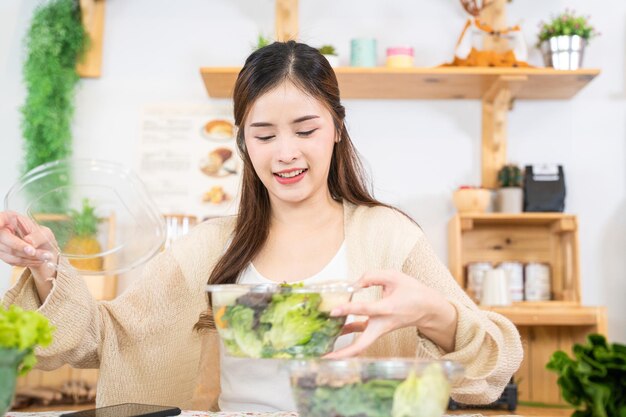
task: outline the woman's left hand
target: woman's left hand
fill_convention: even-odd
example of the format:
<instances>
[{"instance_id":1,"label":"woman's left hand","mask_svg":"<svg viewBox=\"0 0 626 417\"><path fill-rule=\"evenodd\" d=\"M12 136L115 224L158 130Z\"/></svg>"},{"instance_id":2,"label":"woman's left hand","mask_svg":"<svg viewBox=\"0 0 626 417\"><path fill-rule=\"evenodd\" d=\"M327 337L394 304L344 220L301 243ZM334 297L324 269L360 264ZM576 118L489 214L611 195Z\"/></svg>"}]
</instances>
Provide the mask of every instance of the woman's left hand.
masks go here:
<instances>
[{"instance_id":1,"label":"woman's left hand","mask_svg":"<svg viewBox=\"0 0 626 417\"><path fill-rule=\"evenodd\" d=\"M356 332L363 332L350 346L326 355L327 359L337 359L354 356L362 352L384 334L403 327L415 327L421 330L430 328L435 324L447 326L442 332L442 341L448 341L454 338L454 330L451 338L449 334L451 326L456 330L456 310L439 292L423 284L414 278L398 271L378 271L364 274L357 284L362 288L366 288L378 285L383 287L382 299L376 301L368 302L352 302L336 308L331 312L332 316L358 315L369 317L364 321L352 322L343 327L342 335Z\"/></svg>"}]
</instances>

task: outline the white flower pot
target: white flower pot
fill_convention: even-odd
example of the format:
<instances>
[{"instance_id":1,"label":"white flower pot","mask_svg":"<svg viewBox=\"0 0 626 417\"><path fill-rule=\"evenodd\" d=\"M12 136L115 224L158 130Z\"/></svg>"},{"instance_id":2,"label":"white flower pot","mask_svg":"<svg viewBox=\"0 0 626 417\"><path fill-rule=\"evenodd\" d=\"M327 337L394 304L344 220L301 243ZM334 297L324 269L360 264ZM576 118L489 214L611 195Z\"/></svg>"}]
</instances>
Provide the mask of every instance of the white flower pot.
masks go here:
<instances>
[{"instance_id":1,"label":"white flower pot","mask_svg":"<svg viewBox=\"0 0 626 417\"><path fill-rule=\"evenodd\" d=\"M339 63L339 56L337 55L328 55L324 54L323 56L327 59L332 68L338 67L340 66Z\"/></svg>"},{"instance_id":2,"label":"white flower pot","mask_svg":"<svg viewBox=\"0 0 626 417\"><path fill-rule=\"evenodd\" d=\"M497 194L497 207L499 212L506 213L521 213L523 210L523 189L519 187L506 187L498 189Z\"/></svg>"}]
</instances>

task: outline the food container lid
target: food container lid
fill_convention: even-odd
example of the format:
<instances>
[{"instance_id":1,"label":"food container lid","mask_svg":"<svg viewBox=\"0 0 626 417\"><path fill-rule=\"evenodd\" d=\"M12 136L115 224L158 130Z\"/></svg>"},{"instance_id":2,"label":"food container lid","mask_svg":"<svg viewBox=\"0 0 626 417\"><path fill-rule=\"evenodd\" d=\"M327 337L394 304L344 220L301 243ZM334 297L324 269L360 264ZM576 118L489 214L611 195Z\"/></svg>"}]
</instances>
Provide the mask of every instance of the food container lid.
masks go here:
<instances>
[{"instance_id":1,"label":"food container lid","mask_svg":"<svg viewBox=\"0 0 626 417\"><path fill-rule=\"evenodd\" d=\"M60 256L65 258L83 275L112 275L128 271L146 262L161 250L166 236L165 222L141 181L135 174L121 165L112 162L86 159L65 159L44 164L31 170L16 182L7 193L4 200L5 209L25 215L33 222L52 229L56 242L43 236L53 246ZM39 230L31 222L21 234L27 234Z\"/></svg>"},{"instance_id":2,"label":"food container lid","mask_svg":"<svg viewBox=\"0 0 626 417\"><path fill-rule=\"evenodd\" d=\"M443 360L425 360L401 358L384 358L380 359L355 357L347 359L331 360L321 358L308 360L292 360L285 364L291 375L296 377L308 374L319 374L336 381L345 379L349 380L357 375L362 379L378 378L385 379L405 379L412 370L419 376L429 365L436 363L440 365L447 378L453 384L463 376L465 370L458 362Z\"/></svg>"},{"instance_id":3,"label":"food container lid","mask_svg":"<svg viewBox=\"0 0 626 417\"><path fill-rule=\"evenodd\" d=\"M393 47L387 48L386 53L387 56L401 55L405 55L413 57L414 55L414 50L412 47L404 46L401 46L397 47Z\"/></svg>"},{"instance_id":4,"label":"food container lid","mask_svg":"<svg viewBox=\"0 0 626 417\"><path fill-rule=\"evenodd\" d=\"M327 282L325 283L298 286L266 283L268 284L217 284L207 285L205 288L207 292L227 292L246 293L250 292L259 293L330 293L334 292L339 293L352 293L358 290L358 287L344 282Z\"/></svg>"}]
</instances>

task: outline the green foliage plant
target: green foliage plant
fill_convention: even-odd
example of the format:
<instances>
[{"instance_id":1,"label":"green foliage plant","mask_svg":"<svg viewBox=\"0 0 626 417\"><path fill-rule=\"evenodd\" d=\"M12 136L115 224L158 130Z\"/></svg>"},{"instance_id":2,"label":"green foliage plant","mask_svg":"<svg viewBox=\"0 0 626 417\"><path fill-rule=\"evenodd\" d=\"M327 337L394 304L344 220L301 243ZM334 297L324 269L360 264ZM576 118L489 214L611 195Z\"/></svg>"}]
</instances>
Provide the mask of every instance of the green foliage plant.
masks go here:
<instances>
[{"instance_id":1,"label":"green foliage plant","mask_svg":"<svg viewBox=\"0 0 626 417\"><path fill-rule=\"evenodd\" d=\"M263 34L264 33L259 33L257 37L257 41L255 45L253 45L253 50L257 50L267 46L272 43L272 41L270 37Z\"/></svg>"},{"instance_id":2,"label":"green foliage plant","mask_svg":"<svg viewBox=\"0 0 626 417\"><path fill-rule=\"evenodd\" d=\"M522 173L520 169L517 165L511 164L507 164L500 169L497 176L498 182L500 187L522 187L522 183L523 177Z\"/></svg>"},{"instance_id":3,"label":"green foliage plant","mask_svg":"<svg viewBox=\"0 0 626 417\"><path fill-rule=\"evenodd\" d=\"M553 37L562 36L572 36L577 35L587 41L600 34L589 23L589 18L584 16L577 16L573 10L567 10L566 11L554 17L548 22L540 22L540 31L538 35L538 44L539 44Z\"/></svg>"},{"instance_id":4,"label":"green foliage plant","mask_svg":"<svg viewBox=\"0 0 626 417\"><path fill-rule=\"evenodd\" d=\"M21 126L24 140L24 152L23 173L45 163L70 157L72 144L71 123L74 112L74 93L79 77L76 71L76 65L86 49L88 38L82 23L78 0L50 0L42 3L35 11L28 32L25 38L26 57L23 67L23 76L27 92L25 103L21 106L22 120ZM55 201L48 201L48 207L37 207L41 210L56 212L64 212L67 204L67 195L60 193ZM71 179L64 175L59 175L57 181L60 186L67 185Z\"/></svg>"},{"instance_id":5,"label":"green foliage plant","mask_svg":"<svg viewBox=\"0 0 626 417\"><path fill-rule=\"evenodd\" d=\"M605 337L599 334L590 334L585 344L574 344L573 349L574 358L570 358L565 352L559 350L553 354L545 368L559 375L557 382L560 388L563 399L578 409L571 416L576 417L626 417L626 345L616 343L608 344Z\"/></svg>"},{"instance_id":6,"label":"green foliage plant","mask_svg":"<svg viewBox=\"0 0 626 417\"><path fill-rule=\"evenodd\" d=\"M324 45L319 48L319 52L324 55L337 55L336 50L332 45Z\"/></svg>"}]
</instances>

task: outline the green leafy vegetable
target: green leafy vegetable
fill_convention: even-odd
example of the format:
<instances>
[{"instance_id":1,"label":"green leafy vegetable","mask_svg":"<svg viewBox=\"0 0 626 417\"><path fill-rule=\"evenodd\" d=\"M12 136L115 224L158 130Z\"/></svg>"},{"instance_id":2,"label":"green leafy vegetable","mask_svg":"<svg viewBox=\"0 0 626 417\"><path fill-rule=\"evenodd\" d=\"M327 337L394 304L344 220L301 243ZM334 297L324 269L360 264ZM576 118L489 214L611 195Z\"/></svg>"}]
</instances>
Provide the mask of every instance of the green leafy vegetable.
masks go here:
<instances>
[{"instance_id":1,"label":"green leafy vegetable","mask_svg":"<svg viewBox=\"0 0 626 417\"><path fill-rule=\"evenodd\" d=\"M389 412L392 407L394 393L401 380L386 380L374 379L363 383L348 384L340 387L321 386L316 388L309 401L309 407L305 410L300 410L305 417L325 417L332 416L355 417L389 417ZM306 396L307 394L296 389L296 396Z\"/></svg>"},{"instance_id":2,"label":"green leafy vegetable","mask_svg":"<svg viewBox=\"0 0 626 417\"><path fill-rule=\"evenodd\" d=\"M300 415L306 417L441 417L445 411L449 399L450 389L450 384L441 366L437 362L427 366L419 377L415 371L411 371L405 380L397 379L383 379L379 378L356 382L352 382L341 385L335 379L325 377L321 380L331 379L318 385L319 375L309 375L301 377L294 386L294 391Z\"/></svg>"},{"instance_id":3,"label":"green leafy vegetable","mask_svg":"<svg viewBox=\"0 0 626 417\"><path fill-rule=\"evenodd\" d=\"M84 52L89 38L82 24L78 1L74 0L50 0L42 3L35 11L25 40L26 48L26 58L23 68L23 76L27 91L26 100L21 109L22 115L22 132L24 139L24 162L23 171L27 172L41 164L69 157L71 153L71 122L74 111L74 93L79 77L76 71L76 64ZM50 213L64 213L68 203L67 193L60 192L49 196L42 202L38 202L37 210ZM69 178L65 175L59 174L55 179L57 188L69 185ZM40 197L35 189L34 195ZM54 188L41 190L45 192Z\"/></svg>"},{"instance_id":4,"label":"green leafy vegetable","mask_svg":"<svg viewBox=\"0 0 626 417\"><path fill-rule=\"evenodd\" d=\"M26 353L20 365L20 375L26 374L37 362L34 352L35 346L48 346L52 341L52 336L54 329L50 324L47 318L36 312L32 311L25 311L19 307L12 305L8 310L0 306L0 348L9 349L15 349Z\"/></svg>"},{"instance_id":5,"label":"green leafy vegetable","mask_svg":"<svg viewBox=\"0 0 626 417\"><path fill-rule=\"evenodd\" d=\"M226 347L231 355L259 358L300 358L321 356L331 349L342 328L345 318L331 318L328 313L318 310L323 298L318 293L291 293L288 286L284 286L281 292L269 295L250 294L238 298L233 306L226 306L224 314L219 317L220 325L218 329Z\"/></svg>"},{"instance_id":6,"label":"green leafy vegetable","mask_svg":"<svg viewBox=\"0 0 626 417\"><path fill-rule=\"evenodd\" d=\"M556 351L552 356L546 368L559 374L558 382L563 398L569 403L579 409L573 413L573 417L626 417L626 346L616 343L609 345L604 336L597 334L588 335L586 344L575 344L573 348L574 358L572 359L564 351Z\"/></svg>"},{"instance_id":7,"label":"green leafy vegetable","mask_svg":"<svg viewBox=\"0 0 626 417\"><path fill-rule=\"evenodd\" d=\"M406 380L397 389L394 396L392 415L394 417L411 417L415 416L426 417L440 417L446 409L449 400L450 390L450 385L445 375L443 370L439 364L434 363L427 366L419 378L414 371L410 372Z\"/></svg>"}]
</instances>

